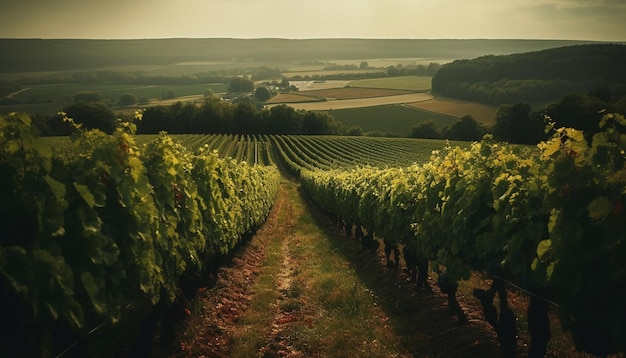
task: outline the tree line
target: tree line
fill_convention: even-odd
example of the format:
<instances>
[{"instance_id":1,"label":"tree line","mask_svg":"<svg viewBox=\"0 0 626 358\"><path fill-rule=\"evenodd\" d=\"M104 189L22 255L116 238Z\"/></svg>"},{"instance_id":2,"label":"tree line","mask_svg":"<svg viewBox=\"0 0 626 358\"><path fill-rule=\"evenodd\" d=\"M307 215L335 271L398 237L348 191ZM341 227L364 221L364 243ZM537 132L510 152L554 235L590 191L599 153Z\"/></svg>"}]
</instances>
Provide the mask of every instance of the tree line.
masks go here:
<instances>
[{"instance_id":1,"label":"tree line","mask_svg":"<svg viewBox=\"0 0 626 358\"><path fill-rule=\"evenodd\" d=\"M583 130L589 141L599 130L599 123L604 113L626 113L626 95L612 96L608 90L604 88L586 93L578 92L569 93L558 100L540 108L535 109L530 103L521 101L511 104L500 105L496 113L493 124L489 126L481 125L470 115L466 115L456 122L450 125L439 128L434 120L427 120L412 127L410 136L416 138L443 139L471 141L478 141L487 133L492 134L496 140L519 144L536 144L547 139L545 129L548 119L556 124L556 127L568 127Z\"/></svg>"},{"instance_id":2,"label":"tree line","mask_svg":"<svg viewBox=\"0 0 626 358\"><path fill-rule=\"evenodd\" d=\"M225 101L212 95L201 105L180 102L167 106L157 106L149 107L144 110L142 120L137 123L137 134L156 134L163 131L173 134L274 134L317 135L346 134L344 125L325 112L297 110L285 105L274 106L270 109L261 108L251 101L243 101L236 103ZM96 128L111 134L116 127L118 116L102 102L78 102L65 107L62 112L76 122L90 129ZM31 118L44 136L67 135L72 132L71 126L63 120L63 114L52 115L34 114Z\"/></svg>"},{"instance_id":3,"label":"tree line","mask_svg":"<svg viewBox=\"0 0 626 358\"><path fill-rule=\"evenodd\" d=\"M432 93L445 96L493 104L553 100L573 91L587 91L601 87L606 87L616 94L626 93L626 69L623 65L626 61L626 45L614 44L595 44L563 47L534 52L500 56L485 56L470 60L458 60L442 66L432 79Z\"/></svg>"}]
</instances>

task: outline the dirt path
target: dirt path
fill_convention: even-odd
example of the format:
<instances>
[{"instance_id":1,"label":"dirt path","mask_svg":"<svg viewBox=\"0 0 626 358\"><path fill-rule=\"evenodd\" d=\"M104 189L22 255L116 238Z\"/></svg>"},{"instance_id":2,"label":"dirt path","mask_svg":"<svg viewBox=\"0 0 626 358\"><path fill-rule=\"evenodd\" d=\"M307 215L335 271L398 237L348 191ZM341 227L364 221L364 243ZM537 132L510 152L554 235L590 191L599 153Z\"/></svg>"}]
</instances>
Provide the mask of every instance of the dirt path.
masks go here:
<instances>
[{"instance_id":1,"label":"dirt path","mask_svg":"<svg viewBox=\"0 0 626 358\"><path fill-rule=\"evenodd\" d=\"M387 269L380 248L377 256L363 250L355 240L349 238L320 214L306 199L295 182L283 179L277 201L266 223L243 250L237 254L232 264L219 270L216 287L200 293L192 305L190 317L185 321L178 339L181 343L169 356L240 357L326 357L330 356L411 357L458 357L499 356L499 348L493 332L476 309L461 302L469 316L470 324L458 326L447 308L444 296L435 287L434 292L418 290L401 269Z\"/></svg>"}]
</instances>

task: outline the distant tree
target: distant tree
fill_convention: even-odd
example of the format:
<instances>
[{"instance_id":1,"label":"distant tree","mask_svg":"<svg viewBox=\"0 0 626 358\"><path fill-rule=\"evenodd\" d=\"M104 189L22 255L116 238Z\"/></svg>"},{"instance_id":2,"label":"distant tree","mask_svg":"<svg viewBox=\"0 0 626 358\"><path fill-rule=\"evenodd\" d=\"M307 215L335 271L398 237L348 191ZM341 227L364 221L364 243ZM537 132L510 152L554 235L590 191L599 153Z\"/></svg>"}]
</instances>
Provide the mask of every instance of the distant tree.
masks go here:
<instances>
[{"instance_id":1,"label":"distant tree","mask_svg":"<svg viewBox=\"0 0 626 358\"><path fill-rule=\"evenodd\" d=\"M280 84L280 87L283 88L289 88L290 86L290 85L289 81L285 78L284 77Z\"/></svg>"},{"instance_id":2,"label":"distant tree","mask_svg":"<svg viewBox=\"0 0 626 358\"><path fill-rule=\"evenodd\" d=\"M612 106L598 98L580 93L571 93L561 98L561 100L548 106L546 112L559 127L570 127L585 131L586 138L591 138L591 136L599 130L598 125L602 115L601 111L606 110L613 111Z\"/></svg>"},{"instance_id":3,"label":"distant tree","mask_svg":"<svg viewBox=\"0 0 626 358\"><path fill-rule=\"evenodd\" d=\"M438 130L436 121L431 119L422 122L412 127L410 137L414 138L435 139L441 139L441 132Z\"/></svg>"},{"instance_id":4,"label":"distant tree","mask_svg":"<svg viewBox=\"0 0 626 358\"><path fill-rule=\"evenodd\" d=\"M176 94L174 90L163 90L162 93L162 99L174 99L176 98Z\"/></svg>"},{"instance_id":5,"label":"distant tree","mask_svg":"<svg viewBox=\"0 0 626 358\"><path fill-rule=\"evenodd\" d=\"M347 133L348 136L361 136L363 135L363 131L361 127L359 126L352 126L348 128Z\"/></svg>"},{"instance_id":6,"label":"distant tree","mask_svg":"<svg viewBox=\"0 0 626 358\"><path fill-rule=\"evenodd\" d=\"M544 129L545 125L543 117L540 113L533 113L531 105L525 102L521 102L513 105L501 105L496 113L495 123L491 129L495 139L505 141L512 143L525 144L535 144L545 138Z\"/></svg>"},{"instance_id":7,"label":"distant tree","mask_svg":"<svg viewBox=\"0 0 626 358\"><path fill-rule=\"evenodd\" d=\"M79 102L68 106L63 109L67 116L74 119L75 123L82 123L87 129L99 129L109 134L113 133L113 132L116 127L116 118L113 112L109 110L105 104L101 102L95 102L91 103Z\"/></svg>"},{"instance_id":8,"label":"distant tree","mask_svg":"<svg viewBox=\"0 0 626 358\"><path fill-rule=\"evenodd\" d=\"M169 108L164 106L150 106L144 111L142 120L137 122L137 134L156 134L162 131L171 132L175 122L174 117Z\"/></svg>"},{"instance_id":9,"label":"distant tree","mask_svg":"<svg viewBox=\"0 0 626 358\"><path fill-rule=\"evenodd\" d=\"M307 135L320 135L341 134L343 131L343 125L332 116L325 112L308 111L304 113L302 120L302 134Z\"/></svg>"},{"instance_id":10,"label":"distant tree","mask_svg":"<svg viewBox=\"0 0 626 358\"><path fill-rule=\"evenodd\" d=\"M285 105L279 105L272 108L271 107L268 126L268 132L274 134L301 134L302 130L302 111L297 111L292 107Z\"/></svg>"},{"instance_id":11,"label":"distant tree","mask_svg":"<svg viewBox=\"0 0 626 358\"><path fill-rule=\"evenodd\" d=\"M33 125L38 129L41 136L66 136L72 134L72 128L68 123L64 121L62 116L58 114L45 114L35 113L30 115Z\"/></svg>"},{"instance_id":12,"label":"distant tree","mask_svg":"<svg viewBox=\"0 0 626 358\"><path fill-rule=\"evenodd\" d=\"M90 103L97 102L101 102L101 98L99 94L95 92L89 91L83 91L77 93L73 95L73 101L77 103L80 102Z\"/></svg>"},{"instance_id":13,"label":"distant tree","mask_svg":"<svg viewBox=\"0 0 626 358\"><path fill-rule=\"evenodd\" d=\"M434 76L439 70L442 66L442 65L438 63L434 63L430 62L427 68L427 74L430 76Z\"/></svg>"},{"instance_id":14,"label":"distant tree","mask_svg":"<svg viewBox=\"0 0 626 358\"><path fill-rule=\"evenodd\" d=\"M255 86L253 81L248 78L240 77L236 77L231 80L231 81L228 88L228 91L233 92L251 92L253 91Z\"/></svg>"},{"instance_id":15,"label":"distant tree","mask_svg":"<svg viewBox=\"0 0 626 358\"><path fill-rule=\"evenodd\" d=\"M360 69L367 69L369 65L367 61L362 61L359 66Z\"/></svg>"},{"instance_id":16,"label":"distant tree","mask_svg":"<svg viewBox=\"0 0 626 358\"><path fill-rule=\"evenodd\" d=\"M470 115L466 115L456 122L448 126L444 127L442 135L445 138L453 140L470 141L477 141L481 139L485 132L485 129Z\"/></svg>"},{"instance_id":17,"label":"distant tree","mask_svg":"<svg viewBox=\"0 0 626 358\"><path fill-rule=\"evenodd\" d=\"M202 133L228 133L232 132L234 112L234 107L231 103L220 100L217 96L206 98L200 110L198 125Z\"/></svg>"},{"instance_id":18,"label":"distant tree","mask_svg":"<svg viewBox=\"0 0 626 358\"><path fill-rule=\"evenodd\" d=\"M208 89L205 89L204 93L204 97L206 98L213 97L215 95L213 90L210 88L206 88Z\"/></svg>"},{"instance_id":19,"label":"distant tree","mask_svg":"<svg viewBox=\"0 0 626 358\"><path fill-rule=\"evenodd\" d=\"M261 129L256 121L256 117L258 112L256 108L253 104L249 103L238 103L235 108L233 115L234 115L234 131L239 134L253 134L258 133Z\"/></svg>"},{"instance_id":20,"label":"distant tree","mask_svg":"<svg viewBox=\"0 0 626 358\"><path fill-rule=\"evenodd\" d=\"M272 93L271 92L267 87L263 86L256 88L255 94L255 98L260 101L263 102L268 100L272 97Z\"/></svg>"},{"instance_id":21,"label":"distant tree","mask_svg":"<svg viewBox=\"0 0 626 358\"><path fill-rule=\"evenodd\" d=\"M125 93L127 94L123 94L120 98L120 103L125 106L129 106L132 105L137 104L138 101L136 96L135 95L130 93Z\"/></svg>"}]
</instances>

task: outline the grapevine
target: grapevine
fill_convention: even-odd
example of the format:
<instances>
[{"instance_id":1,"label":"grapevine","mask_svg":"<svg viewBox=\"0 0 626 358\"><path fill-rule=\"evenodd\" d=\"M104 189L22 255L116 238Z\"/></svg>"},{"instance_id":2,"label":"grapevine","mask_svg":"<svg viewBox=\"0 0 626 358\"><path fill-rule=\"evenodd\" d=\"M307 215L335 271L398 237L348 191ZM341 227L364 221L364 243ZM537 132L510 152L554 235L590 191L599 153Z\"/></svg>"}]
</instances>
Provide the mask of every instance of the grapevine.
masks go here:
<instances>
[{"instance_id":1,"label":"grapevine","mask_svg":"<svg viewBox=\"0 0 626 358\"><path fill-rule=\"evenodd\" d=\"M112 136L96 130L86 131L74 123L76 131L72 138L72 150L58 154L43 139L38 138L27 115L14 114L0 118L0 229L5 233L0 243L0 290L5 301L12 303L6 317L18 323L16 329L1 339L7 351L36 356L47 356L58 353L63 347L104 320L114 324L121 319L123 308L133 306L139 312L148 312L156 305L167 307L177 296L180 276L188 272L197 272L207 266L214 266L218 255L229 253L243 236L264 222L278 191L279 173L275 167L252 166L229 159L221 159L214 152L203 150L194 154L163 133L142 146L136 143L134 123L121 122Z\"/></svg>"},{"instance_id":2,"label":"grapevine","mask_svg":"<svg viewBox=\"0 0 626 358\"><path fill-rule=\"evenodd\" d=\"M557 304L563 328L571 331L578 349L601 355L624 350L626 339L626 312L622 303L626 300L626 276L623 264L626 259L626 216L623 209L626 191L626 120L620 114L606 114L600 124L601 131L588 144L582 132L549 124L552 137L535 148L508 146L494 141L489 137L467 148L449 147L434 152L428 163L401 168L384 169L368 167L336 171L302 170L300 174L303 187L322 208L346 222L358 222L388 241L402 242L415 248L418 254L428 258L438 267L444 267L446 276L453 282L468 278L471 270L479 270L492 275L498 281L504 279ZM531 348L533 354L542 355L545 350L546 332L535 328L543 324L546 310L543 303L534 300L529 316L535 333ZM500 291L501 299L507 295L498 285L493 287L487 298ZM510 339L502 336L502 343Z\"/></svg>"}]
</instances>

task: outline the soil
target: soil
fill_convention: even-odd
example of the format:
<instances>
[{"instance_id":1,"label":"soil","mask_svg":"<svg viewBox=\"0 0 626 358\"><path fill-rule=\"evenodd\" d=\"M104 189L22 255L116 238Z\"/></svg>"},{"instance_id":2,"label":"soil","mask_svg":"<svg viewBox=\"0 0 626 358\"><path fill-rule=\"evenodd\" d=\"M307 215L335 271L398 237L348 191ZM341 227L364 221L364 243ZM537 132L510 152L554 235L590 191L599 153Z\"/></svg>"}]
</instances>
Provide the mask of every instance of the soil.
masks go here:
<instances>
[{"instance_id":1,"label":"soil","mask_svg":"<svg viewBox=\"0 0 626 358\"><path fill-rule=\"evenodd\" d=\"M396 334L402 335L403 349L408 353L399 355L403 357L487 357L500 356L499 346L494 331L484 319L480 308L464 297L459 297L459 301L469 320L468 324L460 325L447 308L447 297L441 293L433 279L428 278L434 292L418 289L403 270L403 260L399 268L387 268L383 251L381 247L375 256L364 250L358 261L349 263L358 271L377 272L376 279L366 283L379 298L380 304L389 316L397 317L404 322ZM276 236L285 238L282 250L282 265L279 275L280 286L275 288L285 295L290 284L289 273L303 263L295 261L289 254L289 239L290 227L295 222L294 218L283 219L292 211L289 196L280 194L266 222L253 237L235 256L232 263L219 269L216 286L210 289L200 289L191 309L193 313L187 318L176 344L166 356L230 357L231 334L238 324L238 318L246 311L255 294L251 289L260 276L260 265L265 255L265 242ZM287 336L280 333L296 320L308 320L305 324L313 324L306 314L277 309L273 323L266 338L267 344L258 355L266 357L299 357L312 356L297 350ZM345 234L318 213L314 212L318 224L323 226L330 240L348 240ZM308 210L317 211L312 205L307 205ZM354 245L361 245L355 240ZM279 212L281 219L278 223Z\"/></svg>"}]
</instances>

